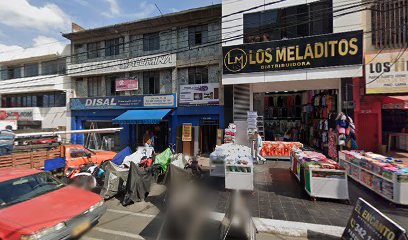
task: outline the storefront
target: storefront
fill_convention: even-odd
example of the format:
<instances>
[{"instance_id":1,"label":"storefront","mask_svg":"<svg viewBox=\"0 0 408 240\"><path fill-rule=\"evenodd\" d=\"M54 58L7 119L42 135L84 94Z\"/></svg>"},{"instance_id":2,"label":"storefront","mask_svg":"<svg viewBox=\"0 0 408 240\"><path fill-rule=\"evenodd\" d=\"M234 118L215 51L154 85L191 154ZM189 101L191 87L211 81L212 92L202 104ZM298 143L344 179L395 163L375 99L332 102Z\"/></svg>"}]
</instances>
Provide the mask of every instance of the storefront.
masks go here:
<instances>
[{"instance_id":1,"label":"storefront","mask_svg":"<svg viewBox=\"0 0 408 240\"><path fill-rule=\"evenodd\" d=\"M408 151L407 145L408 113L408 53L402 53L403 49L391 51L385 51L379 53L366 54L365 59L366 64L365 71L365 79L361 78L356 78L353 83L354 87L356 107L355 109L356 123L356 127L361 130L358 133L363 148L370 151L389 150L395 149L396 150ZM379 146L383 146L381 150Z\"/></svg>"},{"instance_id":2,"label":"storefront","mask_svg":"<svg viewBox=\"0 0 408 240\"><path fill-rule=\"evenodd\" d=\"M111 136L105 136L113 140L114 149L120 150L127 146L134 148L143 144L143 136L147 129L149 133L158 135L157 142L157 150L161 151L168 145L167 143L171 141L170 137L172 134L171 128L166 127L171 125L171 113L176 107L176 94L162 94L160 95L115 96L109 97L83 98L72 98L70 104L72 116L72 129L77 130L106 127L123 127L121 132ZM77 134L79 135L72 135L72 143L84 144L88 136Z\"/></svg>"},{"instance_id":3,"label":"storefront","mask_svg":"<svg viewBox=\"0 0 408 240\"><path fill-rule=\"evenodd\" d=\"M209 83L205 84L198 84L180 85L180 96L179 107L172 113L173 123L172 128L177 130L172 137L177 146L177 150L181 152L185 152L183 148L182 133L182 128L183 124L191 124L193 129L192 136L192 140L190 144L184 144L184 148L188 147L191 154L199 154L197 153L208 154L214 150L217 142L217 129L224 129L224 107L219 105L220 101L219 96L219 83Z\"/></svg>"},{"instance_id":4,"label":"storefront","mask_svg":"<svg viewBox=\"0 0 408 240\"><path fill-rule=\"evenodd\" d=\"M327 153L329 138L328 133L330 128L336 128L330 124L335 122L336 115L345 108L342 98L342 82L356 76L362 76L363 42L362 31L353 31L277 41L247 44L224 47L224 66L223 85L234 84L234 122L246 121L246 111L256 111L258 115L258 130L266 140L281 140L289 136L291 140L298 141Z\"/></svg>"}]
</instances>

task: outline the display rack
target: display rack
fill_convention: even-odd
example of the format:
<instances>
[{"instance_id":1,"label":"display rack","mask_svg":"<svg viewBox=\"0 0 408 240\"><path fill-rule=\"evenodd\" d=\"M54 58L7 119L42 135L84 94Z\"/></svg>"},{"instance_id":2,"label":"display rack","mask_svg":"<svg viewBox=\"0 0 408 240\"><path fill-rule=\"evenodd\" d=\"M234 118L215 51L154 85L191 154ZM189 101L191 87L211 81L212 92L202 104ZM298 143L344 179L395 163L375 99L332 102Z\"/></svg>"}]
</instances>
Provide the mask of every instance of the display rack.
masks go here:
<instances>
[{"instance_id":1,"label":"display rack","mask_svg":"<svg viewBox=\"0 0 408 240\"><path fill-rule=\"evenodd\" d=\"M258 132L262 138L264 140L265 140L264 125L264 120L263 116L258 116L257 119L257 126Z\"/></svg>"},{"instance_id":2,"label":"display rack","mask_svg":"<svg viewBox=\"0 0 408 240\"><path fill-rule=\"evenodd\" d=\"M246 165L242 164L226 164L225 167L225 188L227 189L242 190L246 190L251 191L254 189L253 178L253 165L251 164Z\"/></svg>"},{"instance_id":3,"label":"display rack","mask_svg":"<svg viewBox=\"0 0 408 240\"><path fill-rule=\"evenodd\" d=\"M339 162L346 170L351 178L362 185L368 188L375 193L393 203L403 205L408 205L408 184L407 180L408 176L404 175L393 174L384 176L379 173L376 173L358 164L359 160L357 158L347 159L346 155L343 151L339 151ZM406 182L401 182L403 178Z\"/></svg>"},{"instance_id":4,"label":"display rack","mask_svg":"<svg viewBox=\"0 0 408 240\"><path fill-rule=\"evenodd\" d=\"M210 158L210 176L217 177L225 177L225 170L224 161L222 160L211 160Z\"/></svg>"},{"instance_id":5,"label":"display rack","mask_svg":"<svg viewBox=\"0 0 408 240\"><path fill-rule=\"evenodd\" d=\"M349 201L349 196L347 174L346 170L340 169L330 169L316 168L305 166L300 159L298 159L296 154L292 150L290 161L291 161L290 168L291 172L295 175L299 182L304 184L304 189L314 201L317 198L324 198L345 200Z\"/></svg>"}]
</instances>

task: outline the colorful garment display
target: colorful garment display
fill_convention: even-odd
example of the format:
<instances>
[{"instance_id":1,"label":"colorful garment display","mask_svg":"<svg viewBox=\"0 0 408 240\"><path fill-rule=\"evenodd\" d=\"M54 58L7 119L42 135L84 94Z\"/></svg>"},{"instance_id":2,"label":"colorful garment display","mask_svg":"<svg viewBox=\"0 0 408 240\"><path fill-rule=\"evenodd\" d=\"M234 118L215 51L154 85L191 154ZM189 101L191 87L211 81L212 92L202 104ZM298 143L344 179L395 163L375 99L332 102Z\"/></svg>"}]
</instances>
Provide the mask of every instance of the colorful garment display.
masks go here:
<instances>
[{"instance_id":1,"label":"colorful garment display","mask_svg":"<svg viewBox=\"0 0 408 240\"><path fill-rule=\"evenodd\" d=\"M261 152L261 156L266 157L289 157L291 151L293 147L302 148L303 146L304 145L299 142L291 142L271 141L264 141L263 143L263 147Z\"/></svg>"}]
</instances>

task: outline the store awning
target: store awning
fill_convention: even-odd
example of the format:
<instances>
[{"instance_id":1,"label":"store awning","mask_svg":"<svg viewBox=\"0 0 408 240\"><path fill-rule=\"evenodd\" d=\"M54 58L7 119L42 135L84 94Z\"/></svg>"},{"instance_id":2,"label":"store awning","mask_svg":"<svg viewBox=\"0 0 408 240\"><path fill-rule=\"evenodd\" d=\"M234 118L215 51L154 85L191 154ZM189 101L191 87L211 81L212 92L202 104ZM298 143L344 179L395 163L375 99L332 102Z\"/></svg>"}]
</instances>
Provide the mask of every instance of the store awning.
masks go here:
<instances>
[{"instance_id":1,"label":"store awning","mask_svg":"<svg viewBox=\"0 0 408 240\"><path fill-rule=\"evenodd\" d=\"M117 117L117 118L113 119L113 123L116 124L157 124L172 110L170 109L160 109L156 110L129 110Z\"/></svg>"},{"instance_id":2,"label":"store awning","mask_svg":"<svg viewBox=\"0 0 408 240\"><path fill-rule=\"evenodd\" d=\"M382 109L408 109L408 96L389 96L384 98L383 99Z\"/></svg>"}]
</instances>

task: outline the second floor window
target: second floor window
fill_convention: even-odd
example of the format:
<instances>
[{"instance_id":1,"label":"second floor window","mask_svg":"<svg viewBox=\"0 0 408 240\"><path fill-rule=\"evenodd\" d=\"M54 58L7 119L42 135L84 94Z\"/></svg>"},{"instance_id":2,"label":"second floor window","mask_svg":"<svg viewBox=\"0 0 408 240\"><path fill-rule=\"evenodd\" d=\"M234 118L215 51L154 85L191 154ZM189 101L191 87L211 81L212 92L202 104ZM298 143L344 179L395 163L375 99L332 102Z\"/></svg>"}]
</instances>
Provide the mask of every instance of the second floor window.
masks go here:
<instances>
[{"instance_id":1,"label":"second floor window","mask_svg":"<svg viewBox=\"0 0 408 240\"><path fill-rule=\"evenodd\" d=\"M148 34L144 34L143 37L143 50L146 51L152 51L159 50L160 48L160 34L158 33L152 33Z\"/></svg>"},{"instance_id":2,"label":"second floor window","mask_svg":"<svg viewBox=\"0 0 408 240\"><path fill-rule=\"evenodd\" d=\"M189 46L195 46L205 44L208 42L208 25L201 25L203 26L198 26L190 27L188 31L189 31Z\"/></svg>"},{"instance_id":3,"label":"second floor window","mask_svg":"<svg viewBox=\"0 0 408 240\"><path fill-rule=\"evenodd\" d=\"M87 55L88 59L91 59L100 57L100 42L95 42L91 43L88 43L87 46Z\"/></svg>"},{"instance_id":4,"label":"second floor window","mask_svg":"<svg viewBox=\"0 0 408 240\"><path fill-rule=\"evenodd\" d=\"M192 67L188 68L188 80L189 84L203 84L208 83L208 68L206 67Z\"/></svg>"},{"instance_id":5,"label":"second floor window","mask_svg":"<svg viewBox=\"0 0 408 240\"><path fill-rule=\"evenodd\" d=\"M124 39L122 36L121 38L117 38L105 41L105 56L116 56L123 52L124 50Z\"/></svg>"},{"instance_id":6,"label":"second floor window","mask_svg":"<svg viewBox=\"0 0 408 240\"><path fill-rule=\"evenodd\" d=\"M143 75L143 94L159 94L160 92L160 73L158 72L144 72Z\"/></svg>"},{"instance_id":7,"label":"second floor window","mask_svg":"<svg viewBox=\"0 0 408 240\"><path fill-rule=\"evenodd\" d=\"M42 68L41 74L44 75L60 74L64 74L66 70L66 60L64 57L63 59L55 60L44 62L41 63L41 70Z\"/></svg>"},{"instance_id":8,"label":"second floor window","mask_svg":"<svg viewBox=\"0 0 408 240\"><path fill-rule=\"evenodd\" d=\"M35 64L28 64L24 66L24 77L29 77L38 76L39 74L39 64L37 63L33 63Z\"/></svg>"},{"instance_id":9,"label":"second floor window","mask_svg":"<svg viewBox=\"0 0 408 240\"><path fill-rule=\"evenodd\" d=\"M101 77L89 77L88 80L88 97L93 97L102 96L103 91L102 90L102 81Z\"/></svg>"},{"instance_id":10,"label":"second floor window","mask_svg":"<svg viewBox=\"0 0 408 240\"><path fill-rule=\"evenodd\" d=\"M332 0L322 0L317 2L290 7L263 11L252 13L244 14L244 43L264 42L289 38L294 38L315 35L331 33L333 32L333 21Z\"/></svg>"},{"instance_id":11,"label":"second floor window","mask_svg":"<svg viewBox=\"0 0 408 240\"><path fill-rule=\"evenodd\" d=\"M21 78L21 67L19 66L8 66L1 69L1 79L4 80L10 79Z\"/></svg>"}]
</instances>

